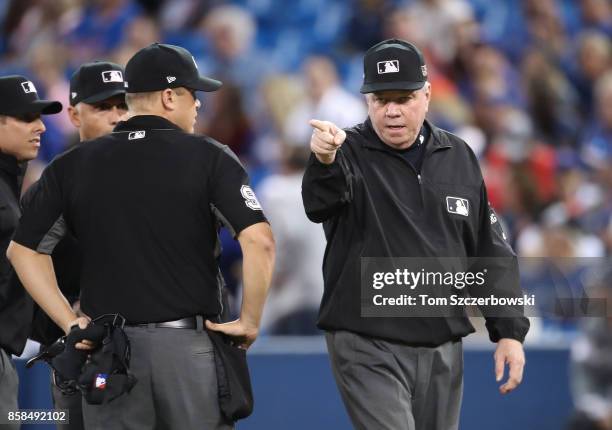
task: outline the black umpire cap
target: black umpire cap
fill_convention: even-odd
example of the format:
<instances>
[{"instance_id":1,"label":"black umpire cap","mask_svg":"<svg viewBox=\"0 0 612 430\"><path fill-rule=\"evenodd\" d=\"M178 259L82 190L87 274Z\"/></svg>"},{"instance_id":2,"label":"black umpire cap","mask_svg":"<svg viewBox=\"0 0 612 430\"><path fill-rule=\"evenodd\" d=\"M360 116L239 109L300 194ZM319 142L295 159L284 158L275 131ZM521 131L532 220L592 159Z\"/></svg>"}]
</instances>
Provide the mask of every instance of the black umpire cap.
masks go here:
<instances>
[{"instance_id":1,"label":"black umpire cap","mask_svg":"<svg viewBox=\"0 0 612 430\"><path fill-rule=\"evenodd\" d=\"M422 54L419 49L410 43L400 39L387 39L369 48L364 57L364 82L359 92L368 93L389 90L416 90L422 88L427 80L427 68Z\"/></svg>"},{"instance_id":2,"label":"black umpire cap","mask_svg":"<svg viewBox=\"0 0 612 430\"><path fill-rule=\"evenodd\" d=\"M33 83L25 77L18 75L12 75L8 76L0 77L0 115L16 116L26 114L54 114L59 113L62 109L62 104L58 101L41 100Z\"/></svg>"},{"instance_id":3,"label":"black umpire cap","mask_svg":"<svg viewBox=\"0 0 612 430\"><path fill-rule=\"evenodd\" d=\"M195 59L188 50L174 45L154 43L140 50L128 61L126 68L127 92L132 93L158 91L169 88L183 87L194 90L209 92L214 91L221 87L221 82L204 76L200 76Z\"/></svg>"},{"instance_id":4,"label":"black umpire cap","mask_svg":"<svg viewBox=\"0 0 612 430\"><path fill-rule=\"evenodd\" d=\"M92 104L102 101L117 95L124 95L126 91L123 73L123 69L119 64L108 62L97 61L83 64L75 71L70 80L70 104L74 106L81 102Z\"/></svg>"}]
</instances>

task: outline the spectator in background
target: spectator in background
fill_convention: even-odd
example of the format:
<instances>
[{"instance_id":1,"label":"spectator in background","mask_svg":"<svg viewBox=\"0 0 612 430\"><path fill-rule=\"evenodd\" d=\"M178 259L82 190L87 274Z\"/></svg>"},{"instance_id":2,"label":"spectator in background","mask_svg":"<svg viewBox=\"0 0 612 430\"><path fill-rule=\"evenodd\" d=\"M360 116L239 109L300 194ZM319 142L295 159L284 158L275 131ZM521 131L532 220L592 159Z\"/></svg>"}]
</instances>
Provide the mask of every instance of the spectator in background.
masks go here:
<instances>
[{"instance_id":1,"label":"spectator in background","mask_svg":"<svg viewBox=\"0 0 612 430\"><path fill-rule=\"evenodd\" d=\"M326 243L322 229L317 225L308 221L305 215L301 197L302 179L309 155L308 147L301 145L283 145L282 165L279 172L264 179L258 189L258 195L269 219L278 248L284 251L277 256L274 273L262 321L262 329L270 334L278 335L319 334L316 323L320 299L323 293L323 282L321 267Z\"/></svg>"},{"instance_id":2,"label":"spectator in background","mask_svg":"<svg viewBox=\"0 0 612 430\"><path fill-rule=\"evenodd\" d=\"M388 11L395 2L387 0L359 0L354 3L347 27L346 33L346 37L343 41L343 45L350 51L365 51L375 43L384 38L384 34L381 30L386 16L388 15Z\"/></svg>"},{"instance_id":3,"label":"spectator in background","mask_svg":"<svg viewBox=\"0 0 612 430\"><path fill-rule=\"evenodd\" d=\"M597 116L587 129L582 140L582 153L584 161L591 166L599 169L612 168L612 69L598 80L595 86L595 103Z\"/></svg>"},{"instance_id":4,"label":"spectator in background","mask_svg":"<svg viewBox=\"0 0 612 430\"><path fill-rule=\"evenodd\" d=\"M6 0L8 4L2 27L3 51L6 59L19 61L24 53L28 51L37 41L51 40L60 34L64 34L76 24L74 17L78 15L78 11L81 5L79 0L69 1L10 0Z\"/></svg>"},{"instance_id":5,"label":"spectator in background","mask_svg":"<svg viewBox=\"0 0 612 430\"><path fill-rule=\"evenodd\" d=\"M420 34L419 38L428 43L424 48L429 54L432 63L439 66L443 66L451 62L456 53L457 41L455 38L455 30L461 23L473 21L473 11L470 3L465 0L418 0L411 3L407 8L407 12L411 17L413 22L422 23L419 26ZM425 23L437 23L434 25L430 25Z\"/></svg>"},{"instance_id":6,"label":"spectator in background","mask_svg":"<svg viewBox=\"0 0 612 430\"><path fill-rule=\"evenodd\" d=\"M325 118L342 128L351 126L356 123L362 122L367 115L366 109L362 100L345 90L340 84L335 66L329 58L316 56L307 58L303 67L304 84L306 98L291 111L287 119L284 129L284 136L291 142L307 146L313 130L307 122L312 118Z\"/></svg>"},{"instance_id":7,"label":"spectator in background","mask_svg":"<svg viewBox=\"0 0 612 430\"><path fill-rule=\"evenodd\" d=\"M596 29L608 35L608 37L612 37L612 5L609 0L580 0L579 3L581 12L582 24L584 28Z\"/></svg>"},{"instance_id":8,"label":"spectator in background","mask_svg":"<svg viewBox=\"0 0 612 430\"><path fill-rule=\"evenodd\" d=\"M269 63L270 56L256 53L254 43L257 31L256 22L250 11L241 7L232 5L222 5L212 9L203 19L200 26L204 36L209 40L211 51L201 63L204 73L218 76L225 81L230 81L253 95L263 75L273 69Z\"/></svg>"},{"instance_id":9,"label":"spectator in background","mask_svg":"<svg viewBox=\"0 0 612 430\"><path fill-rule=\"evenodd\" d=\"M115 51L112 56L116 63L121 64L126 64L129 59L139 50L161 39L159 26L154 18L142 15L137 17L127 25L124 38L121 44Z\"/></svg>"},{"instance_id":10,"label":"spectator in background","mask_svg":"<svg viewBox=\"0 0 612 430\"><path fill-rule=\"evenodd\" d=\"M198 124L198 133L205 134L227 145L244 161L250 156L251 145L253 141L253 131L250 120L245 111L243 105L243 95L241 89L231 83L225 82L221 88L210 96L210 103L207 99L206 104L209 108L204 111L202 124Z\"/></svg>"},{"instance_id":11,"label":"spectator in background","mask_svg":"<svg viewBox=\"0 0 612 430\"><path fill-rule=\"evenodd\" d=\"M523 0L524 13L529 41L529 45L549 53L552 57L560 57L563 53L567 44L567 40L565 32L564 24L561 19L561 13L559 9L559 3L555 0ZM521 47L521 54L523 54L525 47Z\"/></svg>"},{"instance_id":12,"label":"spectator in background","mask_svg":"<svg viewBox=\"0 0 612 430\"><path fill-rule=\"evenodd\" d=\"M578 106L578 95L566 76L549 61L544 52L535 49L526 53L522 63L522 76L527 102L528 112L534 123L535 134L554 146L575 146L578 130L581 124Z\"/></svg>"},{"instance_id":13,"label":"spectator in background","mask_svg":"<svg viewBox=\"0 0 612 430\"><path fill-rule=\"evenodd\" d=\"M141 9L135 1L129 0L90 0L80 11L78 22L74 29L66 35L66 41L70 48L72 64L78 65L85 62L90 61L94 58L103 57L118 47L125 35L125 31L129 23L141 14Z\"/></svg>"},{"instance_id":14,"label":"spectator in background","mask_svg":"<svg viewBox=\"0 0 612 430\"><path fill-rule=\"evenodd\" d=\"M581 109L584 114L584 120L588 120L593 113L594 102L593 95L593 84L609 70L612 65L612 44L607 36L598 32L588 31L580 34L577 39L577 60L572 58L572 64L570 67L570 75L577 89L581 99Z\"/></svg>"}]
</instances>

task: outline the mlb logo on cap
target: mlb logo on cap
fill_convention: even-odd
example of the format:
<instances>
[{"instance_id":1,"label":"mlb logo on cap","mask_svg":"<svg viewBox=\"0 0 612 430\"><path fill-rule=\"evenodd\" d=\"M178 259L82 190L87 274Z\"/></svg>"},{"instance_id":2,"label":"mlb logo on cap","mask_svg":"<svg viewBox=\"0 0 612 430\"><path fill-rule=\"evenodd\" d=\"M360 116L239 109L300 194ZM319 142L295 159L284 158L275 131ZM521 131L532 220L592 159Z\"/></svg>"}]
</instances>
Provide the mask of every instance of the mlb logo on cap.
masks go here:
<instances>
[{"instance_id":1,"label":"mlb logo on cap","mask_svg":"<svg viewBox=\"0 0 612 430\"><path fill-rule=\"evenodd\" d=\"M123 76L121 71L115 70L111 70L107 71L103 71L102 74L102 78L104 83L115 82L123 82Z\"/></svg>"},{"instance_id":2,"label":"mlb logo on cap","mask_svg":"<svg viewBox=\"0 0 612 430\"><path fill-rule=\"evenodd\" d=\"M469 202L467 199L456 197L448 196L446 197L447 211L451 213L464 216L469 216Z\"/></svg>"},{"instance_id":3,"label":"mlb logo on cap","mask_svg":"<svg viewBox=\"0 0 612 430\"><path fill-rule=\"evenodd\" d=\"M391 73L395 73L399 72L399 61L397 60L391 60L387 61L382 61L377 63L378 73L380 74Z\"/></svg>"},{"instance_id":4,"label":"mlb logo on cap","mask_svg":"<svg viewBox=\"0 0 612 430\"><path fill-rule=\"evenodd\" d=\"M21 85L23 89L26 94L34 92L38 92L37 91L34 85L31 81L24 81L26 82L22 82Z\"/></svg>"},{"instance_id":5,"label":"mlb logo on cap","mask_svg":"<svg viewBox=\"0 0 612 430\"><path fill-rule=\"evenodd\" d=\"M364 79L360 92L365 94L383 91L401 90L412 91L423 88L427 80L427 68L422 54L418 48L410 43L400 39L388 39L373 46L367 51L364 57Z\"/></svg>"}]
</instances>

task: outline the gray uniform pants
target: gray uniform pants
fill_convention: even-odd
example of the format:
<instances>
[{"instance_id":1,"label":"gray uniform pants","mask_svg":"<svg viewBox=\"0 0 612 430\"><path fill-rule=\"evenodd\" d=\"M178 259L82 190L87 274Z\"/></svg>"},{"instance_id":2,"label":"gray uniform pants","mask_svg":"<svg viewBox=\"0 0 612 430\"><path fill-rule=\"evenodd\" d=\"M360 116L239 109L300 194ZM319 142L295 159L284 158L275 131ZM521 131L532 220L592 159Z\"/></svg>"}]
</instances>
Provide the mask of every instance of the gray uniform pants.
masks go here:
<instances>
[{"instance_id":1,"label":"gray uniform pants","mask_svg":"<svg viewBox=\"0 0 612 430\"><path fill-rule=\"evenodd\" d=\"M0 348L0 416L5 420L9 411L18 411L18 377L15 366L11 359L10 355ZM5 424L1 427L12 430L20 429L20 424Z\"/></svg>"},{"instance_id":2,"label":"gray uniform pants","mask_svg":"<svg viewBox=\"0 0 612 430\"><path fill-rule=\"evenodd\" d=\"M69 420L68 424L56 424L57 430L83 430L84 426L82 412L82 404L83 398L80 391L67 395L62 393L53 381L53 376L51 376L51 391L54 408L57 410L63 409L68 411Z\"/></svg>"},{"instance_id":3,"label":"gray uniform pants","mask_svg":"<svg viewBox=\"0 0 612 430\"><path fill-rule=\"evenodd\" d=\"M219 408L213 346L206 331L191 329L156 328L150 324L148 327L126 327L125 330L131 342L131 359L130 368L138 380L131 392L103 405L90 405L83 402L83 415L86 429L114 430L175 429L230 430L234 428L233 423L226 422L222 416Z\"/></svg>"},{"instance_id":4,"label":"gray uniform pants","mask_svg":"<svg viewBox=\"0 0 612 430\"><path fill-rule=\"evenodd\" d=\"M416 347L371 338L345 331L326 332L326 339L333 373L347 411L355 428L361 430L457 430L461 403L463 382L463 354L461 341L448 342L436 348Z\"/></svg>"}]
</instances>

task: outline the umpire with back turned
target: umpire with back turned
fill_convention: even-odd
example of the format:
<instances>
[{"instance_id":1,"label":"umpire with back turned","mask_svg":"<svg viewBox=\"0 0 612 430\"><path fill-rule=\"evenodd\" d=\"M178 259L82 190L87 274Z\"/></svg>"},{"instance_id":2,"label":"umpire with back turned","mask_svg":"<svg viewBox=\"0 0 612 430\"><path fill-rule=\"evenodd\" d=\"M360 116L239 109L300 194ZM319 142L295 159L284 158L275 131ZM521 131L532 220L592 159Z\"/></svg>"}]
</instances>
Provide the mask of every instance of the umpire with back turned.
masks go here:
<instances>
[{"instance_id":1,"label":"umpire with back turned","mask_svg":"<svg viewBox=\"0 0 612 430\"><path fill-rule=\"evenodd\" d=\"M390 39L373 46L365 54L362 93L366 94L368 117L365 122L343 131L331 122L312 119L313 132L310 145L313 153L303 179L302 196L307 215L313 222L322 222L328 240L323 268L325 287L318 324L325 332L332 368L340 392L354 426L359 429L418 430L449 430L458 428L463 376L462 338L474 331L466 315L430 317L395 317L361 317L360 277L363 257L393 258L404 257L423 259L445 257L464 259L489 257L494 263L507 262L504 267L494 267L501 281L490 283L474 294L494 294L505 297L521 297L516 258L488 201L486 190L477 160L467 144L452 134L438 128L425 119L431 95L431 85L427 80L427 70L421 51L404 40ZM494 355L496 380L502 380L505 364L509 364L509 379L499 387L502 394L511 391L521 382L524 363L522 343L530 325L519 308L499 313L485 313L490 339L498 344Z\"/></svg>"},{"instance_id":2,"label":"umpire with back turned","mask_svg":"<svg viewBox=\"0 0 612 430\"><path fill-rule=\"evenodd\" d=\"M80 141L82 142L100 137L111 132L120 120L126 113L124 71L120 65L104 61L83 63L71 76L70 83L68 115L72 124L78 131ZM76 239L69 231L54 248L52 259L59 288L66 297L77 314L79 313L79 279L81 267L81 254ZM68 409L70 418L68 424L58 424L58 428L76 430L83 429L82 406L81 408L82 397L80 392L62 393L55 382L53 374L51 386L52 399L55 409ZM38 306L35 307L31 338L40 342L43 348L47 347L63 334L63 330L54 323L49 318ZM35 182L24 195L21 202L26 211L29 203L36 192L38 182Z\"/></svg>"},{"instance_id":3,"label":"umpire with back turned","mask_svg":"<svg viewBox=\"0 0 612 430\"><path fill-rule=\"evenodd\" d=\"M147 428L166 429L186 428L229 429L234 425L224 419L219 409L213 348L204 327L231 335L239 346L247 348L257 337L261 313L272 271L274 248L272 234L257 200L248 183L248 175L234 154L225 146L209 138L193 134L199 103L195 91L215 91L222 83L199 75L194 58L184 49L173 45L153 44L137 52L126 65L128 120L118 124L113 133L79 146L54 160L44 171L39 186L28 207L7 253L30 295L67 334L76 322L83 328L88 320L77 317L58 289L49 256L62 232L69 229L78 240L82 255L81 286L81 310L92 318L117 312L127 318L126 332L131 342L131 369L138 381L132 391L102 406L84 405L85 428L96 429ZM209 322L222 312L221 292L223 285L216 260L219 254L218 227L223 223L239 241L243 252L244 294L239 320L224 324Z\"/></svg>"}]
</instances>

